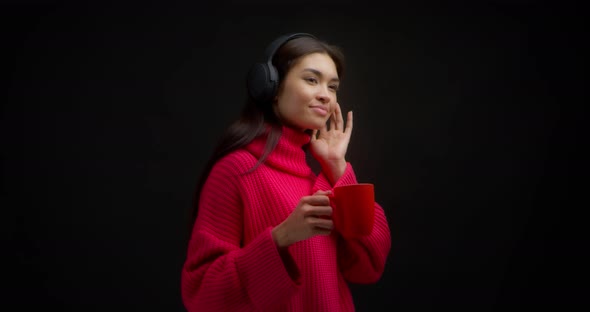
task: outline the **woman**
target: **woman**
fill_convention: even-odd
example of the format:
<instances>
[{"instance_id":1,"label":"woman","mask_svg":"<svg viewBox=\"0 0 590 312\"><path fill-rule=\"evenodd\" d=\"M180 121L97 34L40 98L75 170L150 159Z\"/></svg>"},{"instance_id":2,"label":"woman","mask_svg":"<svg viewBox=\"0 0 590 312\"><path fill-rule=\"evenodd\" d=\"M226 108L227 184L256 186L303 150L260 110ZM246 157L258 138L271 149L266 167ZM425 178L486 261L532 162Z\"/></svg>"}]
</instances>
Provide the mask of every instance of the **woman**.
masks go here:
<instances>
[{"instance_id":1,"label":"woman","mask_svg":"<svg viewBox=\"0 0 590 312\"><path fill-rule=\"evenodd\" d=\"M345 240L333 227L328 196L332 187L357 183L353 168L345 157L353 126L353 113L348 111L346 125L336 96L343 70L343 56L339 48L320 41L312 35L299 33L278 37L267 49L268 64L258 64L249 72L248 81L249 98L241 117L228 128L204 173L196 194L198 212L193 226L186 259L181 275L182 298L187 311L354 311L354 304L347 283L374 283L381 277L390 248L390 231L382 208L375 202L375 223L371 234L358 240ZM321 172L316 176L306 161L307 149L321 166Z\"/></svg>"}]
</instances>

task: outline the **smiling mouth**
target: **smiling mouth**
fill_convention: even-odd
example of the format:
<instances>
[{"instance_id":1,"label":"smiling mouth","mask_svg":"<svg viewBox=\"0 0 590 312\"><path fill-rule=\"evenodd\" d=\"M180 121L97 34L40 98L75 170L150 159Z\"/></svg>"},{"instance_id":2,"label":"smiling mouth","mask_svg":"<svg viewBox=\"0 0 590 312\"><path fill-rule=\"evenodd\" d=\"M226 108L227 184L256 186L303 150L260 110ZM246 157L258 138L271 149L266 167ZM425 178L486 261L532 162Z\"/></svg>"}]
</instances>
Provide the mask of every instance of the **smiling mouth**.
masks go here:
<instances>
[{"instance_id":1,"label":"smiling mouth","mask_svg":"<svg viewBox=\"0 0 590 312\"><path fill-rule=\"evenodd\" d=\"M328 113L327 109L326 109L322 107L316 106L312 106L311 109L319 114L323 116L326 116Z\"/></svg>"}]
</instances>

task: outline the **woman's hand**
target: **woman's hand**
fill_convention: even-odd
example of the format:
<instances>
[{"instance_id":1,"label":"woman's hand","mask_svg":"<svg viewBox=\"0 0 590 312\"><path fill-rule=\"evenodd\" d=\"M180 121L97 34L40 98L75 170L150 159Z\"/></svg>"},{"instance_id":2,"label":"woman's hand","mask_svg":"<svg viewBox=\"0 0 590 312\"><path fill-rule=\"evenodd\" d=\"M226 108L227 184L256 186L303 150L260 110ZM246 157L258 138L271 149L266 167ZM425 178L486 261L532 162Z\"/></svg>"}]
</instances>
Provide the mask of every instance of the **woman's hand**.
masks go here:
<instances>
[{"instance_id":1,"label":"woman's hand","mask_svg":"<svg viewBox=\"0 0 590 312\"><path fill-rule=\"evenodd\" d=\"M350 139L353 126L353 118L352 111L348 112L347 117L346 128L344 125L340 104L336 103L336 107L330 119L330 131L325 124L320 130L313 131L310 143L310 150L314 158L320 163L322 170L333 184L337 181L344 172L346 168L346 163L345 156Z\"/></svg>"},{"instance_id":2,"label":"woman's hand","mask_svg":"<svg viewBox=\"0 0 590 312\"><path fill-rule=\"evenodd\" d=\"M272 235L278 247L282 248L317 235L329 235L333 228L333 221L331 220L332 210L330 205L328 195L331 191L317 191L314 195L306 196L302 198L297 206L291 214L280 224L275 227L272 231Z\"/></svg>"}]
</instances>

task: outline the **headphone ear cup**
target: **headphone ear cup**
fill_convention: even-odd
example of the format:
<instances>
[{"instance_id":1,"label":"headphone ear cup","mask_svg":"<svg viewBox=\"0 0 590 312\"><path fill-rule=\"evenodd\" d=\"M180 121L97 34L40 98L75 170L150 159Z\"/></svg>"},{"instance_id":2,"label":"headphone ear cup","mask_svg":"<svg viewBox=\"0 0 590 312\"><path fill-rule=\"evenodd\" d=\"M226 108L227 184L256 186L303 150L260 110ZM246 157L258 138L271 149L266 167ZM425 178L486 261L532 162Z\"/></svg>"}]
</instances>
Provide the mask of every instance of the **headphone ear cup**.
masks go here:
<instances>
[{"instance_id":1,"label":"headphone ear cup","mask_svg":"<svg viewBox=\"0 0 590 312\"><path fill-rule=\"evenodd\" d=\"M265 55L266 63L255 63L250 69L247 75L246 81L248 94L253 100L259 104L264 104L273 101L278 91L279 79L278 71L272 63L275 52L286 42L292 39L305 36L307 37L316 38L315 36L305 33L294 33L292 34L284 35L276 39L269 45L265 51Z\"/></svg>"},{"instance_id":2,"label":"headphone ear cup","mask_svg":"<svg viewBox=\"0 0 590 312\"><path fill-rule=\"evenodd\" d=\"M273 66L269 66L265 63L257 63L249 70L247 77L247 89L250 95L256 102L261 103L272 100L276 93L278 85L278 74Z\"/></svg>"}]
</instances>

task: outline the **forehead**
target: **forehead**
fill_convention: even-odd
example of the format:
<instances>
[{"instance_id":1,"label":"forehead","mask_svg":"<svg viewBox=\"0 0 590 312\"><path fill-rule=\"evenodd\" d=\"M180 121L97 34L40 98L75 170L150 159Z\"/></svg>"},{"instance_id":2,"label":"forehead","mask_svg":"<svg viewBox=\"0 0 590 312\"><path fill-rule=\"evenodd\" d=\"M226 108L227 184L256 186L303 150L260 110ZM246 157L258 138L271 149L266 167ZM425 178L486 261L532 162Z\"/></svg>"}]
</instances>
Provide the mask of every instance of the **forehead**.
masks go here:
<instances>
[{"instance_id":1,"label":"forehead","mask_svg":"<svg viewBox=\"0 0 590 312\"><path fill-rule=\"evenodd\" d=\"M297 72L302 71L306 69L314 69L320 71L324 75L331 77L338 77L335 63L329 55L324 53L313 53L304 56L299 59L292 69L292 70Z\"/></svg>"}]
</instances>

